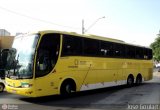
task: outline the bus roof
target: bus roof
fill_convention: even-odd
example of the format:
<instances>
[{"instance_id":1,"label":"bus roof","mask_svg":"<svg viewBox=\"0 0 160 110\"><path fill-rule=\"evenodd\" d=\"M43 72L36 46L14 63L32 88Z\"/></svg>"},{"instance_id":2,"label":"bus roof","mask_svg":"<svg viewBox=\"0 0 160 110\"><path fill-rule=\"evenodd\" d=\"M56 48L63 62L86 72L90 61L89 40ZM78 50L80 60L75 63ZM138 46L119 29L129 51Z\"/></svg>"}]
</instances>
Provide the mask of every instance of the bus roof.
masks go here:
<instances>
[{"instance_id":1,"label":"bus roof","mask_svg":"<svg viewBox=\"0 0 160 110\"><path fill-rule=\"evenodd\" d=\"M70 35L83 37L88 38L102 40L114 42L120 43L124 43L124 41L120 40L107 37L104 37L90 34L79 34L75 32L70 32L62 31L50 30L46 30L44 31L39 31L39 33L57 33Z\"/></svg>"},{"instance_id":2,"label":"bus roof","mask_svg":"<svg viewBox=\"0 0 160 110\"><path fill-rule=\"evenodd\" d=\"M96 39L104 41L114 42L117 43L124 44L132 46L136 46L146 48L150 48L148 47L143 46L139 45L138 45L127 43L122 40L120 40L112 38L100 36L89 34L79 34L75 32L68 32L64 31L50 30L42 30L44 31L39 31L37 32L41 34L50 33L55 33L64 34L76 36L87 38Z\"/></svg>"}]
</instances>

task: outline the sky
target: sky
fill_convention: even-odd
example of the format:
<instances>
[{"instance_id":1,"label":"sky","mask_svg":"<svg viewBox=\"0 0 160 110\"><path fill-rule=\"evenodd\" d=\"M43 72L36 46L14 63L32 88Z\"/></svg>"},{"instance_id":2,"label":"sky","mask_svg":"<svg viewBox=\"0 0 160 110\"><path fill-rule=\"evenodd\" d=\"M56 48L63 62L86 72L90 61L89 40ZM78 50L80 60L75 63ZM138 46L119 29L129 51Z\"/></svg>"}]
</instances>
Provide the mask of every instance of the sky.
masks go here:
<instances>
[{"instance_id":1,"label":"sky","mask_svg":"<svg viewBox=\"0 0 160 110\"><path fill-rule=\"evenodd\" d=\"M84 22L85 34L92 34L112 38L119 39L129 43L145 46L149 46L154 41L158 34L160 29L160 16L159 12L160 8L160 0L0 0L0 29L5 29L10 32L13 36L18 32L26 33L41 30L56 30L73 32L82 33L82 19Z\"/></svg>"}]
</instances>

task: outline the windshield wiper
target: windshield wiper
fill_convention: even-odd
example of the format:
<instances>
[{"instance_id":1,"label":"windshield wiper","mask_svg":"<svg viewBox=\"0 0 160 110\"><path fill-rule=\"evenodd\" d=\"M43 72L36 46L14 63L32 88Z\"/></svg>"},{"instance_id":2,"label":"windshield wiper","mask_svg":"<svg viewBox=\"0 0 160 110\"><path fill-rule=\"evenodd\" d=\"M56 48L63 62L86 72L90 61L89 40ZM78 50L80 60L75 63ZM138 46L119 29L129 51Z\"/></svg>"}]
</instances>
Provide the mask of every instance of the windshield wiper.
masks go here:
<instances>
[{"instance_id":1,"label":"windshield wiper","mask_svg":"<svg viewBox=\"0 0 160 110\"><path fill-rule=\"evenodd\" d=\"M19 74L18 79L31 79L32 78L31 74L30 76L24 76L20 75Z\"/></svg>"},{"instance_id":2,"label":"windshield wiper","mask_svg":"<svg viewBox=\"0 0 160 110\"><path fill-rule=\"evenodd\" d=\"M19 79L18 76L13 76L15 75L8 77L11 79Z\"/></svg>"}]
</instances>

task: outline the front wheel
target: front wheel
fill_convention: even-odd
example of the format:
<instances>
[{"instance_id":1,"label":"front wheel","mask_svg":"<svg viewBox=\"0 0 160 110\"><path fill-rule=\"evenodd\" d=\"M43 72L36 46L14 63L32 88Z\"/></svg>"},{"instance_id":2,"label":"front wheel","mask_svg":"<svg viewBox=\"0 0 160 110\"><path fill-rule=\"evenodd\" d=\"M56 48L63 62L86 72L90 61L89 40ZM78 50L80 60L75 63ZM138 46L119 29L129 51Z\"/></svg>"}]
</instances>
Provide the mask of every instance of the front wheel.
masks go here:
<instances>
[{"instance_id":1,"label":"front wheel","mask_svg":"<svg viewBox=\"0 0 160 110\"><path fill-rule=\"evenodd\" d=\"M73 92L75 92L75 84L71 82L64 82L61 87L61 91L60 89L61 95L66 96L72 95L70 94Z\"/></svg>"}]
</instances>

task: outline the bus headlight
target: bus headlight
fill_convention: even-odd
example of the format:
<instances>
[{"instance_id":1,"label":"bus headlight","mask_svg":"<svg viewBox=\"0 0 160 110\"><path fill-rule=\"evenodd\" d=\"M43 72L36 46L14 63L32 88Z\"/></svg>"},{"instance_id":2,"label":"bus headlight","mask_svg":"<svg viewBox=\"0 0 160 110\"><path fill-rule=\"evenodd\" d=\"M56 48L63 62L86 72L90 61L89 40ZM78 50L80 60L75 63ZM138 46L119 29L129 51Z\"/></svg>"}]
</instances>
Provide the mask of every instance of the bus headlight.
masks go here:
<instances>
[{"instance_id":1,"label":"bus headlight","mask_svg":"<svg viewBox=\"0 0 160 110\"><path fill-rule=\"evenodd\" d=\"M32 85L33 84L25 83L21 83L21 87L24 88L30 88Z\"/></svg>"}]
</instances>

